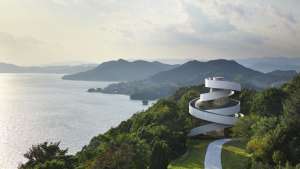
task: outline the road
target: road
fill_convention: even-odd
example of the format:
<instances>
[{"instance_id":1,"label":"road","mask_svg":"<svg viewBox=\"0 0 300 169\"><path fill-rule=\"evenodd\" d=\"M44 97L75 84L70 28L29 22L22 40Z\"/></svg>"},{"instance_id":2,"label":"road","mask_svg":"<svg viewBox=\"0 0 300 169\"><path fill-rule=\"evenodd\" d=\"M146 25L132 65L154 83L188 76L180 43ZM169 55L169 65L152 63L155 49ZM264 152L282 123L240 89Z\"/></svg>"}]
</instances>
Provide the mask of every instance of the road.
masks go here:
<instances>
[{"instance_id":1,"label":"road","mask_svg":"<svg viewBox=\"0 0 300 169\"><path fill-rule=\"evenodd\" d=\"M215 141L214 141L209 144L207 149L206 152L204 164L205 169L222 169L221 157L222 149L222 145L226 143L227 142L231 141L231 139L220 139Z\"/></svg>"}]
</instances>

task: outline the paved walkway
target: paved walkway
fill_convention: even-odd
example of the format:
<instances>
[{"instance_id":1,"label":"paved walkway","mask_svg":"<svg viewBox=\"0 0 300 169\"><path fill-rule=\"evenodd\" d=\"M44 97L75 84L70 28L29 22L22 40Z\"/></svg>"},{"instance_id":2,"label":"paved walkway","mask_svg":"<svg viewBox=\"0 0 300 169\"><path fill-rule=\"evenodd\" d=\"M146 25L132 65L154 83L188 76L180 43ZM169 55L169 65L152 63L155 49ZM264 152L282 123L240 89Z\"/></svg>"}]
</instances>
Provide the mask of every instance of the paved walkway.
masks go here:
<instances>
[{"instance_id":1,"label":"paved walkway","mask_svg":"<svg viewBox=\"0 0 300 169\"><path fill-rule=\"evenodd\" d=\"M214 141L209 144L206 151L204 166L205 166L205 169L222 169L221 156L222 149L222 145L227 142L231 141L231 139L221 139Z\"/></svg>"}]
</instances>

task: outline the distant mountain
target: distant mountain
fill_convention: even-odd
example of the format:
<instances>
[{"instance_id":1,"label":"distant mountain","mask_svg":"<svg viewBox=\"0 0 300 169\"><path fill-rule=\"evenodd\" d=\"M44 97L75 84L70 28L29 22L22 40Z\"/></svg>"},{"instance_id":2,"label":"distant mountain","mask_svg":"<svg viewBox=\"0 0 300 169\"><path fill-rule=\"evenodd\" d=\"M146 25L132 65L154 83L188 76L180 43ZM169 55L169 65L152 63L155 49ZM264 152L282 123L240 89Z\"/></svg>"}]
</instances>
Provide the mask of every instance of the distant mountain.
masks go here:
<instances>
[{"instance_id":1,"label":"distant mountain","mask_svg":"<svg viewBox=\"0 0 300 169\"><path fill-rule=\"evenodd\" d=\"M203 83L205 78L215 76L221 76L228 80L236 81L241 83L243 87L259 89L275 86L287 81L294 77L294 76L298 74L294 71L276 71L268 73L264 73L250 69L241 65L235 61L231 60L225 60L222 59L218 60L214 60L206 62L195 61L190 61L182 65L177 67L170 70L160 72L144 80L133 82L112 84L102 90L102 92L106 93L110 93L127 94L133 96L139 96L133 98L139 99L144 97L152 99L172 94L178 87L195 85Z\"/></svg>"},{"instance_id":2,"label":"distant mountain","mask_svg":"<svg viewBox=\"0 0 300 169\"><path fill-rule=\"evenodd\" d=\"M298 72L300 72L300 58L296 58L280 57L272 57L268 58L253 58L241 59L237 60L237 62L252 69L258 70L264 72L269 72L277 70L294 70Z\"/></svg>"},{"instance_id":3,"label":"distant mountain","mask_svg":"<svg viewBox=\"0 0 300 169\"><path fill-rule=\"evenodd\" d=\"M176 68L171 70L158 73L150 78L149 80L154 82L161 83L171 83L176 84L181 86L192 85L202 83L205 77L217 76L221 76L229 80L236 80L234 81L246 80L250 77L260 76L262 73L253 70L245 67L232 60L214 60L206 62L202 62L195 60L186 63Z\"/></svg>"},{"instance_id":4,"label":"distant mountain","mask_svg":"<svg viewBox=\"0 0 300 169\"><path fill-rule=\"evenodd\" d=\"M36 66L28 67L19 66L11 64L4 63L0 63L0 73L48 73L63 74L78 73L76 72L86 71L91 69L95 67L96 66L91 64L87 65L81 65L69 66L65 65L59 66L50 66L40 67Z\"/></svg>"},{"instance_id":5,"label":"distant mountain","mask_svg":"<svg viewBox=\"0 0 300 169\"><path fill-rule=\"evenodd\" d=\"M277 70L273 71L265 74L270 75L273 77L277 77L278 80L277 81L272 83L271 86L274 87L278 87L285 83L292 78L289 77L293 77L297 75L297 72L294 70L289 70L285 71L281 70Z\"/></svg>"},{"instance_id":6,"label":"distant mountain","mask_svg":"<svg viewBox=\"0 0 300 169\"><path fill-rule=\"evenodd\" d=\"M273 71L265 74L275 76L283 78L294 76L298 73L294 70L285 70L287 71L281 70L277 70Z\"/></svg>"},{"instance_id":7,"label":"distant mountain","mask_svg":"<svg viewBox=\"0 0 300 169\"><path fill-rule=\"evenodd\" d=\"M220 59L206 62L195 61L190 61L176 68L171 70L158 73L150 78L149 80L153 82L160 83L171 83L176 84L180 86L193 85L203 82L204 78L208 77L217 76L221 76L229 80L233 80L242 83L246 85L250 85L257 88L262 88L269 87L272 83L284 80L285 81L289 80L298 73L295 71L276 71L268 73L264 73L245 67L233 60L226 60Z\"/></svg>"},{"instance_id":8,"label":"distant mountain","mask_svg":"<svg viewBox=\"0 0 300 169\"><path fill-rule=\"evenodd\" d=\"M176 67L176 65L162 64L164 63L156 62L150 62L141 60L130 62L122 59L118 59L120 60L114 61L104 62L95 68L91 70L70 75L66 75L62 78L64 79L71 80L75 80L98 81L129 81L140 80L145 79L152 75L161 71L165 71Z\"/></svg>"}]
</instances>

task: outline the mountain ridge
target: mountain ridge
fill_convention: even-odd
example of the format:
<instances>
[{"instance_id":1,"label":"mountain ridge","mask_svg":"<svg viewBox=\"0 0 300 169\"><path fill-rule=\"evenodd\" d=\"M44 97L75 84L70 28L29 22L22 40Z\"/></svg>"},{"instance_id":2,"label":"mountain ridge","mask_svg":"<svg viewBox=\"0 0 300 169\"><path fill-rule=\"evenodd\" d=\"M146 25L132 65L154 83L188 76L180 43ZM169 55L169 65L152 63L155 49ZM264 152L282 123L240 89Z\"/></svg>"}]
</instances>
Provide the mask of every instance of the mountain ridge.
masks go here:
<instances>
[{"instance_id":1,"label":"mountain ridge","mask_svg":"<svg viewBox=\"0 0 300 169\"><path fill-rule=\"evenodd\" d=\"M104 62L93 69L85 72L82 72L70 75L65 75L62 79L69 80L75 80L98 81L129 81L140 80L145 79L152 75L161 71L163 71L171 69L176 67L176 65L172 65L166 64L159 62L156 61L152 62L141 60L132 61L128 61L123 59L119 59L119 60Z\"/></svg>"},{"instance_id":2,"label":"mountain ridge","mask_svg":"<svg viewBox=\"0 0 300 169\"><path fill-rule=\"evenodd\" d=\"M195 78L200 74L207 74L207 76L219 76L217 75L224 76L225 78L229 75L225 75L227 74L233 74L238 71L243 71L248 76L257 76L261 75L261 72L245 67L237 63L236 61L232 60L219 59L217 60L212 60L205 62L203 62L195 60L190 61L183 64L179 67L171 70L158 73L151 77L151 80L154 81L158 82L165 81L171 81L176 83L184 81L187 81L188 75L189 75ZM228 72L225 74L225 73L223 74L219 72L226 72L224 71ZM198 80L203 80L202 76L201 79ZM178 74L180 75L182 76L178 76Z\"/></svg>"},{"instance_id":3,"label":"mountain ridge","mask_svg":"<svg viewBox=\"0 0 300 169\"><path fill-rule=\"evenodd\" d=\"M86 71L95 67L95 65L91 64L73 65L69 65L51 66L20 66L13 64L0 62L0 73L46 73L65 74L74 73L84 71Z\"/></svg>"},{"instance_id":4,"label":"mountain ridge","mask_svg":"<svg viewBox=\"0 0 300 169\"><path fill-rule=\"evenodd\" d=\"M172 69L165 71L159 72L153 75L146 79L138 81L122 83L118 83L112 84L104 88L102 91L104 93L123 94L130 95L132 99L154 99L170 95L179 87L195 85L203 83L205 78L215 76L221 76L228 80L235 81L241 83L245 87L255 89L263 89L269 87L275 87L279 86L292 78L298 74L294 71L279 71L271 73L263 73L246 67L240 64L233 60L218 59L205 62L201 62L196 60L192 60Z\"/></svg>"},{"instance_id":5,"label":"mountain ridge","mask_svg":"<svg viewBox=\"0 0 300 169\"><path fill-rule=\"evenodd\" d=\"M258 70L265 73L271 72L279 69L280 70L294 70L298 72L300 72L300 58L294 57L264 57L260 58L252 58L238 59L237 62L243 65L252 69Z\"/></svg>"}]
</instances>

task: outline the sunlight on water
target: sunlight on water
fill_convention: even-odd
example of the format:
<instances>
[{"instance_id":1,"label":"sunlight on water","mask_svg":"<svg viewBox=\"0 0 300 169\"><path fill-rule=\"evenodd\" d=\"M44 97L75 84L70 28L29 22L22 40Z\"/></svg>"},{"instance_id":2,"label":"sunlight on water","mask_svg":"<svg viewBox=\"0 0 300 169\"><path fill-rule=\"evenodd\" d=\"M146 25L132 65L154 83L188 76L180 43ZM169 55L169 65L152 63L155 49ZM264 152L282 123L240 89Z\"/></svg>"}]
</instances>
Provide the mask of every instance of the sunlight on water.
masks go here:
<instances>
[{"instance_id":1,"label":"sunlight on water","mask_svg":"<svg viewBox=\"0 0 300 169\"><path fill-rule=\"evenodd\" d=\"M92 137L107 130L112 126L115 126L123 120L128 119L133 113L147 108L142 105L140 101L130 101L128 96L116 95L109 95L97 93L87 93L86 90L92 87L104 87L110 83L104 82L93 82L65 81L60 79L61 75L29 74L0 74L0 169L15 169L20 162L24 160L22 156L32 144L36 144L45 141L61 141L63 147L69 147L71 153L78 151L83 145L87 144Z\"/></svg>"}]
</instances>

